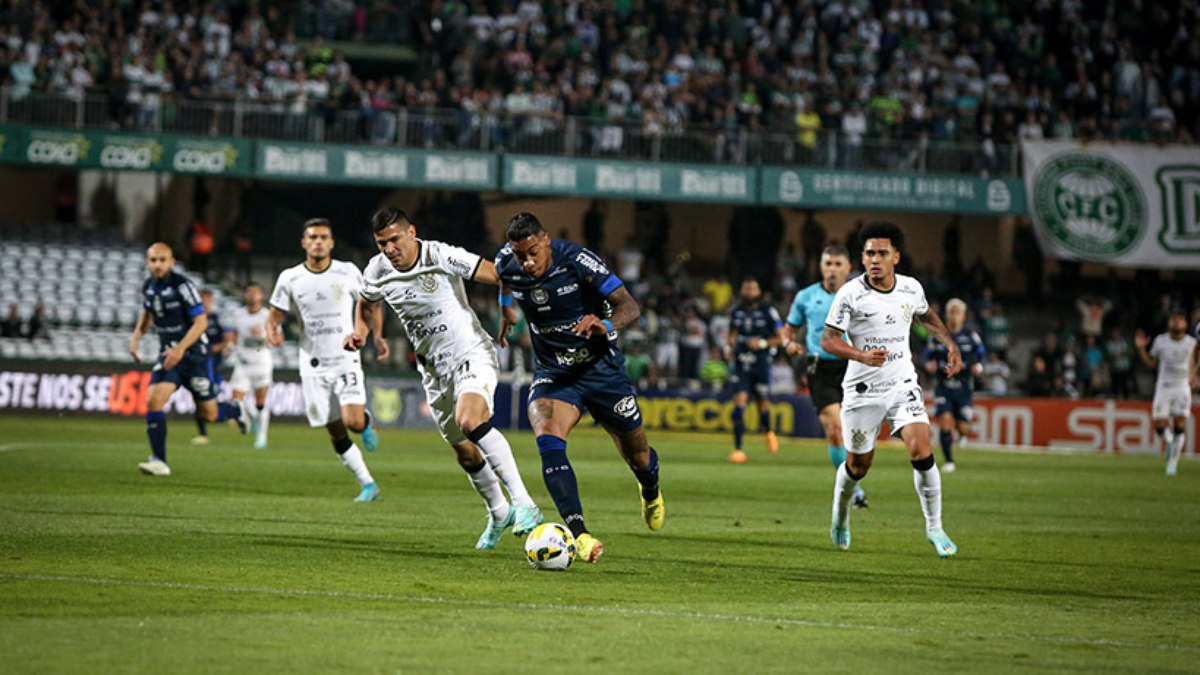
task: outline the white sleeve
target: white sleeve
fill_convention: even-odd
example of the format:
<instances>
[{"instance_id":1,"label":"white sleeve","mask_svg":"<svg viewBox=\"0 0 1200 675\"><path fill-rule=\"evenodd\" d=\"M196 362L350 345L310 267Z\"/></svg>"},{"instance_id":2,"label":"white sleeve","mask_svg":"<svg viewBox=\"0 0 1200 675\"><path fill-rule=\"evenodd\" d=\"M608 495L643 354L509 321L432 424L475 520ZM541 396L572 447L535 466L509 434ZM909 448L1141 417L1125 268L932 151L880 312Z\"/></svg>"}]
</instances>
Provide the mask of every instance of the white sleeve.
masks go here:
<instances>
[{"instance_id":1,"label":"white sleeve","mask_svg":"<svg viewBox=\"0 0 1200 675\"><path fill-rule=\"evenodd\" d=\"M912 282L914 284L916 291L917 305L914 310L914 316L922 316L929 312L929 306L923 286L920 282L914 279Z\"/></svg>"},{"instance_id":2,"label":"white sleeve","mask_svg":"<svg viewBox=\"0 0 1200 675\"><path fill-rule=\"evenodd\" d=\"M831 304L829 312L826 318L826 325L842 331L843 333L847 332L854 310L850 290L850 284L846 283L840 288Z\"/></svg>"},{"instance_id":3,"label":"white sleeve","mask_svg":"<svg viewBox=\"0 0 1200 675\"><path fill-rule=\"evenodd\" d=\"M482 261L481 257L462 248L439 242L425 242L429 246L431 262L435 268L452 275L458 276L469 280L473 278Z\"/></svg>"},{"instance_id":4,"label":"white sleeve","mask_svg":"<svg viewBox=\"0 0 1200 675\"><path fill-rule=\"evenodd\" d=\"M377 302L383 299L383 293L382 288L373 280L378 276L377 267L377 262L378 258L373 258L368 264L362 277L362 282L360 292L361 297L369 302Z\"/></svg>"},{"instance_id":5,"label":"white sleeve","mask_svg":"<svg viewBox=\"0 0 1200 675\"><path fill-rule=\"evenodd\" d=\"M1158 359L1161 353L1162 341L1162 335L1160 335L1155 337L1148 352L1150 356Z\"/></svg>"},{"instance_id":6,"label":"white sleeve","mask_svg":"<svg viewBox=\"0 0 1200 675\"><path fill-rule=\"evenodd\" d=\"M278 277L269 302L270 306L287 314L291 309L291 291L290 286L291 276L288 270L284 270Z\"/></svg>"}]
</instances>

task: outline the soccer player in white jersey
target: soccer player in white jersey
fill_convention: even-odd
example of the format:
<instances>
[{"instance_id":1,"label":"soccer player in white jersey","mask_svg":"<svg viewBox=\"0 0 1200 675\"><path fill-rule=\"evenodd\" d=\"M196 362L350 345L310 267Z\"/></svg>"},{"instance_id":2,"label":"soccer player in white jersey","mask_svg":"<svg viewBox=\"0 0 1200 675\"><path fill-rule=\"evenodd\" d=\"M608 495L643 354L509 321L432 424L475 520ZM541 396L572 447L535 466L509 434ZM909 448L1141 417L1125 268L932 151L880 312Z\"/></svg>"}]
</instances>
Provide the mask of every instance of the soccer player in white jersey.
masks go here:
<instances>
[{"instance_id":1,"label":"soccer player in white jersey","mask_svg":"<svg viewBox=\"0 0 1200 675\"><path fill-rule=\"evenodd\" d=\"M366 396L360 355L342 350L342 336L354 331L355 304L362 287L362 276L355 264L332 259L331 254L335 244L331 224L324 218L314 218L305 222L301 242L306 254L305 262L280 272L270 299L271 310L267 323L267 342L271 347L284 343L280 325L288 312L295 311L299 316L303 332L299 347L302 387L310 426L327 428L336 453L360 484L360 492L354 501L367 502L380 500L380 492L364 461L361 449L350 439L348 431L360 433L367 452L375 450L378 438L365 408ZM376 347L382 359L387 356L387 343L382 339L381 322L375 325Z\"/></svg>"},{"instance_id":2,"label":"soccer player in white jersey","mask_svg":"<svg viewBox=\"0 0 1200 675\"><path fill-rule=\"evenodd\" d=\"M270 311L266 308L264 288L255 281L247 285L244 295L245 307L241 308L234 314L230 339L234 345L233 355L234 369L230 381L233 399L243 401L250 411L256 435L254 447L258 449L267 448L267 443L270 411L266 404L270 387L273 381L273 359L272 352L266 341ZM255 396L247 401L247 394L253 391Z\"/></svg>"},{"instance_id":3,"label":"soccer player in white jersey","mask_svg":"<svg viewBox=\"0 0 1200 675\"><path fill-rule=\"evenodd\" d=\"M1150 368L1157 368L1156 386L1152 406L1152 416L1157 431L1164 441L1167 456L1166 475L1176 476L1178 461L1185 443L1187 419L1191 416L1192 388L1196 385L1197 369L1200 364L1200 347L1195 337L1187 334L1187 318L1182 310L1172 310L1168 320L1168 331L1155 337L1152 344L1144 332L1139 330L1135 335L1135 343L1140 358Z\"/></svg>"},{"instance_id":4,"label":"soccer player in white jersey","mask_svg":"<svg viewBox=\"0 0 1200 675\"><path fill-rule=\"evenodd\" d=\"M355 352L365 344L369 323L378 316L377 306L385 300L399 317L414 349L427 400L442 437L455 449L458 462L488 506L488 523L475 548L494 549L505 529L512 527L515 535L524 536L542 522L542 513L529 496L506 438L490 425L498 367L495 345L468 304L462 279L499 284L493 263L465 250L436 241L420 239L404 211L388 207L373 216L374 237L381 252L366 265L355 331L345 337L344 348ZM506 499L500 484L509 492Z\"/></svg>"},{"instance_id":5,"label":"soccer player in white jersey","mask_svg":"<svg viewBox=\"0 0 1200 675\"><path fill-rule=\"evenodd\" d=\"M822 350L849 361L843 384L842 431L849 439L847 461L838 468L834 491L831 535L834 545L843 550L850 548L849 503L855 487L867 475L873 460L875 443L883 421L887 420L892 434L902 437L914 470L914 481L926 522L926 535L941 558L955 555L957 548L942 528L941 478L931 450L931 429L910 346L911 321L919 320L948 351L946 372L949 376L962 369L961 353L939 317L928 305L922 286L916 279L895 273L903 245L903 231L889 222L873 222L863 227L860 236L865 274L843 285L835 295L821 339ZM849 345L842 340L843 333L851 339Z\"/></svg>"}]
</instances>

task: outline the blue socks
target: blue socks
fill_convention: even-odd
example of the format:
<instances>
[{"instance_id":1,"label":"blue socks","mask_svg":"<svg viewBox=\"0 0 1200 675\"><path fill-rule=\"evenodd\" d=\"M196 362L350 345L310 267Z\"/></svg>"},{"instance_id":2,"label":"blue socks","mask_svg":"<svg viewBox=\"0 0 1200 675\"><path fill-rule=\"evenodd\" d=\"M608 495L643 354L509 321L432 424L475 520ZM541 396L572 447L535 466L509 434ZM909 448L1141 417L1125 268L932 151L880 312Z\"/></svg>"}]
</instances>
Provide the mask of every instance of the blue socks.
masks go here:
<instances>
[{"instance_id":1,"label":"blue socks","mask_svg":"<svg viewBox=\"0 0 1200 675\"><path fill-rule=\"evenodd\" d=\"M946 463L953 463L953 456L952 452L953 448L953 432L944 430L940 432L940 440L941 446Z\"/></svg>"},{"instance_id":2,"label":"blue socks","mask_svg":"<svg viewBox=\"0 0 1200 675\"><path fill-rule=\"evenodd\" d=\"M165 415L162 411L157 412L146 412L147 433L152 453L154 457L164 462L166 461L166 445L167 423Z\"/></svg>"},{"instance_id":3,"label":"blue socks","mask_svg":"<svg viewBox=\"0 0 1200 675\"><path fill-rule=\"evenodd\" d=\"M566 525L576 537L587 532L579 496L576 476L566 454L567 443L564 439L548 435L539 435L536 441L542 461L544 483Z\"/></svg>"},{"instance_id":4,"label":"blue socks","mask_svg":"<svg viewBox=\"0 0 1200 675\"><path fill-rule=\"evenodd\" d=\"M218 412L217 421L219 422L231 419L237 419L239 416L239 410L238 406L230 402L225 402L223 403L218 403Z\"/></svg>"},{"instance_id":5,"label":"blue socks","mask_svg":"<svg viewBox=\"0 0 1200 675\"><path fill-rule=\"evenodd\" d=\"M769 408L761 411L759 415L759 431L765 433L772 431L770 423L770 413Z\"/></svg>"},{"instance_id":6,"label":"blue socks","mask_svg":"<svg viewBox=\"0 0 1200 675\"><path fill-rule=\"evenodd\" d=\"M649 452L649 461L645 469L632 468L633 472L638 481L641 486L641 496L647 501L652 501L657 498L659 493L658 484L659 463L657 452L652 446Z\"/></svg>"},{"instance_id":7,"label":"blue socks","mask_svg":"<svg viewBox=\"0 0 1200 675\"><path fill-rule=\"evenodd\" d=\"M734 445L736 449L741 450L743 446L743 439L745 432L744 413L745 409L744 406L735 406L732 411L731 416L733 425L734 441Z\"/></svg>"},{"instance_id":8,"label":"blue socks","mask_svg":"<svg viewBox=\"0 0 1200 675\"><path fill-rule=\"evenodd\" d=\"M828 451L830 460L835 469L845 462L847 453L844 446L838 446L828 445Z\"/></svg>"},{"instance_id":9,"label":"blue socks","mask_svg":"<svg viewBox=\"0 0 1200 675\"><path fill-rule=\"evenodd\" d=\"M200 436L207 436L207 424L203 418L198 414L195 417L196 425Z\"/></svg>"}]
</instances>

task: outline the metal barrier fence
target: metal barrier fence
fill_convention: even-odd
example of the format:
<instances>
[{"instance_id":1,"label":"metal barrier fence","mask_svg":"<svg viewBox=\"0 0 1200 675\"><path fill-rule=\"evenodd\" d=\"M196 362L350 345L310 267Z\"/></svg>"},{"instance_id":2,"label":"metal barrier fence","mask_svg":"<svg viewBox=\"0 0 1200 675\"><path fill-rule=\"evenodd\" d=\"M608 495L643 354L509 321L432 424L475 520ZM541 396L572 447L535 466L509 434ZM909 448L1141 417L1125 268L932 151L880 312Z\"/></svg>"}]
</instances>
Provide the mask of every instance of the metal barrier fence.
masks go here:
<instances>
[{"instance_id":1,"label":"metal barrier fence","mask_svg":"<svg viewBox=\"0 0 1200 675\"><path fill-rule=\"evenodd\" d=\"M979 174L998 177L1019 176L1017 145L920 139L849 138L833 131L822 131L805 140L796 132L751 132L743 128L729 127L668 130L622 121L530 113L490 113L465 110L402 108L397 110L341 109L329 105L297 109L290 104L243 99L201 100L164 96L156 105L134 105L117 96L90 93L79 97L6 88L0 88L0 123L20 123L77 128L157 132L324 143L375 144L435 150L475 150L563 156L736 165L781 164L818 167L924 173Z\"/></svg>"}]
</instances>

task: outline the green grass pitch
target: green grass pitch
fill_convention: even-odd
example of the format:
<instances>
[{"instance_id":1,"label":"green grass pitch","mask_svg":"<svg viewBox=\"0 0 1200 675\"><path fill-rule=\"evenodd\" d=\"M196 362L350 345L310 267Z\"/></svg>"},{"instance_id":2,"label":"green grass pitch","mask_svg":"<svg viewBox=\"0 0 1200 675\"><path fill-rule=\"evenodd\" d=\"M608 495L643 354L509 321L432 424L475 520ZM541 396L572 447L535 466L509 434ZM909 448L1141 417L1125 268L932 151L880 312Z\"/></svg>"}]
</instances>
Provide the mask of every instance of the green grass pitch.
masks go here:
<instances>
[{"instance_id":1,"label":"green grass pitch","mask_svg":"<svg viewBox=\"0 0 1200 675\"><path fill-rule=\"evenodd\" d=\"M434 432L384 430L379 451L367 458L385 496L381 504L352 504L357 489L319 429L275 424L269 450L256 451L231 429L214 425L210 447L191 447L192 423L170 420L172 478L143 477L134 466L148 454L142 422L6 418L0 442L0 673L77 672L598 672L1198 672L1200 656L1200 463L1186 460L1177 479L1165 478L1158 458L961 452L960 471L944 478L946 529L961 547L957 559L939 560L926 540L908 463L900 450L882 449L866 483L872 508L852 514L853 549L833 550L828 534L832 473L822 443L787 441L774 458L751 436L748 465L729 465L726 437L656 433L668 518L663 532L650 534L641 521L634 481L605 436L594 430L577 430L570 445L590 526L607 546L599 565L578 564L565 573L535 572L524 562L522 543L508 534L495 552L472 548L484 522L482 503ZM558 518L542 485L531 435L510 434L528 486L551 520Z\"/></svg>"}]
</instances>

